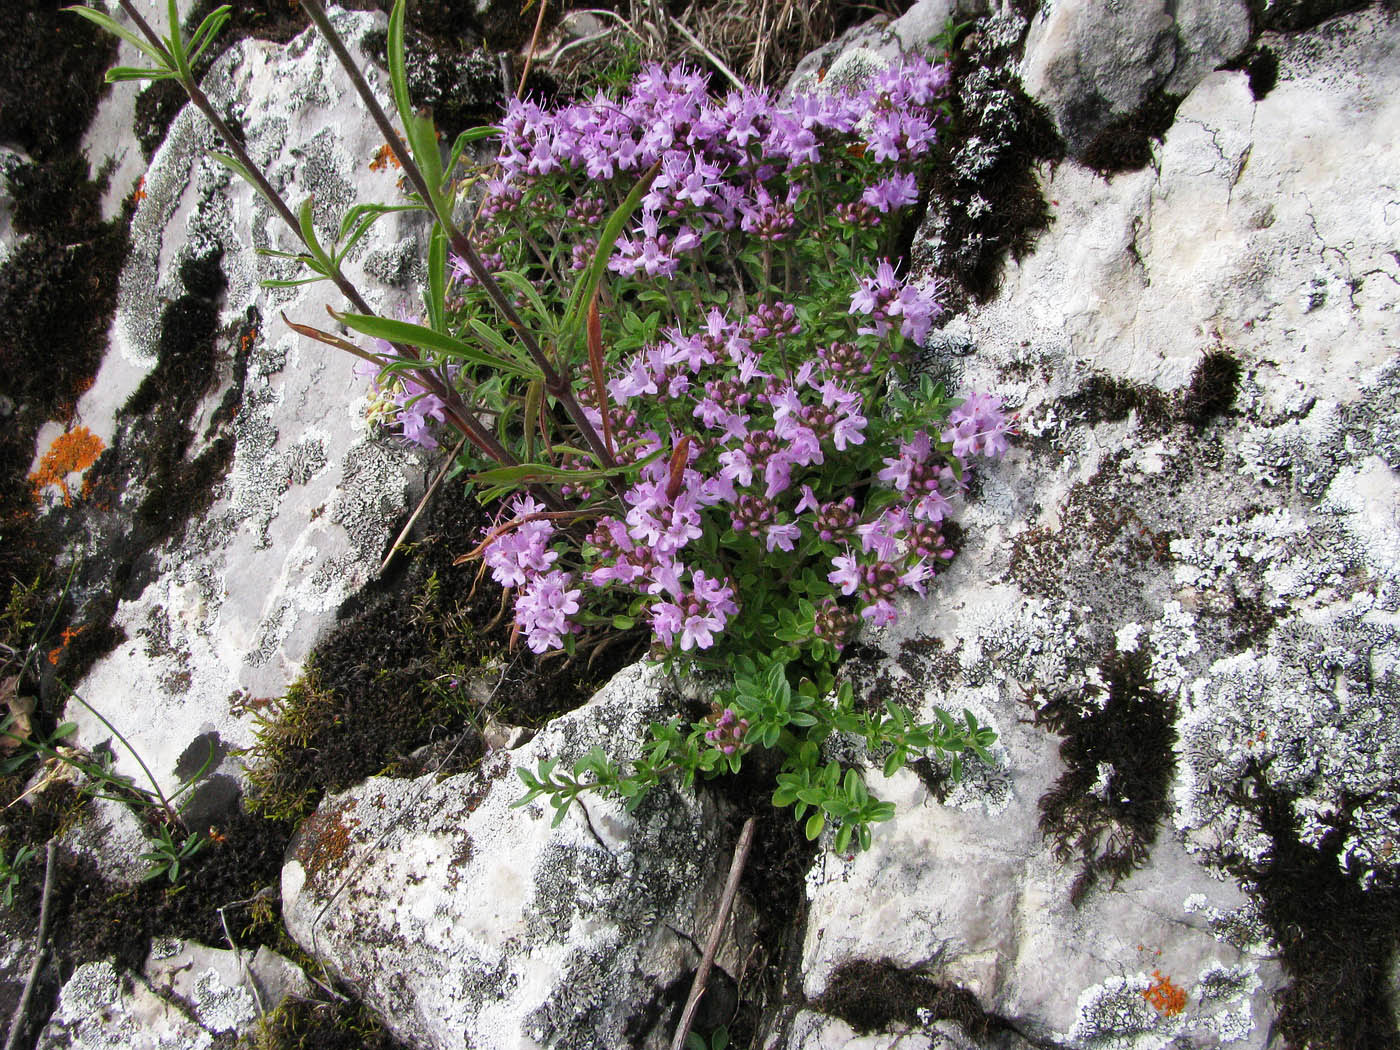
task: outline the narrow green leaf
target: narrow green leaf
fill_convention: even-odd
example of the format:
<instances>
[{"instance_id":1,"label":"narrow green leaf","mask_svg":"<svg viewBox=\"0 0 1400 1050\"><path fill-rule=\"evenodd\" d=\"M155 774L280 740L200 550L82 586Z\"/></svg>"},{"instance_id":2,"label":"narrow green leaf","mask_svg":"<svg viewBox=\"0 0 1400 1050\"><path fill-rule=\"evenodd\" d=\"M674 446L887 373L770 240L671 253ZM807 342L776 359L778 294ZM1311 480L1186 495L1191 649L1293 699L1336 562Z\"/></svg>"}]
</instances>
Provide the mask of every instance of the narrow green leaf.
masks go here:
<instances>
[{"instance_id":1,"label":"narrow green leaf","mask_svg":"<svg viewBox=\"0 0 1400 1050\"><path fill-rule=\"evenodd\" d=\"M517 362L488 354L448 334L437 332L430 328L412 323L377 317L372 315L346 314L335 316L349 327L362 334L384 339L392 343L402 343L435 351L452 358L515 374L534 378L534 374L520 366Z\"/></svg>"},{"instance_id":2,"label":"narrow green leaf","mask_svg":"<svg viewBox=\"0 0 1400 1050\"><path fill-rule=\"evenodd\" d=\"M525 406L524 432L526 445L526 460L534 460L536 450L536 430L544 393L543 378L533 380L527 388Z\"/></svg>"},{"instance_id":3,"label":"narrow green leaf","mask_svg":"<svg viewBox=\"0 0 1400 1050\"><path fill-rule=\"evenodd\" d=\"M441 333L446 333L446 273L447 239L446 233L441 224L435 223L431 231L428 258L428 299L427 306L431 327Z\"/></svg>"},{"instance_id":4,"label":"narrow green leaf","mask_svg":"<svg viewBox=\"0 0 1400 1050\"><path fill-rule=\"evenodd\" d=\"M502 335L478 318L471 318L467 324L476 335L505 358L514 361L519 374L542 377L540 371L524 352L518 349Z\"/></svg>"},{"instance_id":5,"label":"narrow green leaf","mask_svg":"<svg viewBox=\"0 0 1400 1050\"><path fill-rule=\"evenodd\" d=\"M165 39L175 66L182 78L189 82L194 80L193 74L184 44L179 15L177 0L168 0L168 22L171 32Z\"/></svg>"},{"instance_id":6,"label":"narrow green leaf","mask_svg":"<svg viewBox=\"0 0 1400 1050\"><path fill-rule=\"evenodd\" d=\"M81 17L97 25L104 30L128 42L173 76L175 71L166 62L167 56L163 54L138 34L126 28L109 15L84 6L76 5L63 9Z\"/></svg>"},{"instance_id":7,"label":"narrow green leaf","mask_svg":"<svg viewBox=\"0 0 1400 1050\"><path fill-rule=\"evenodd\" d=\"M389 19L386 47L392 92L396 109L404 126L408 127L413 111L406 78L404 29L405 9L405 0L396 0Z\"/></svg>"},{"instance_id":8,"label":"narrow green leaf","mask_svg":"<svg viewBox=\"0 0 1400 1050\"><path fill-rule=\"evenodd\" d=\"M206 16L191 38L189 45L191 51L190 60L192 65L196 63L202 53L213 41L232 14L232 5L223 5Z\"/></svg>"},{"instance_id":9,"label":"narrow green leaf","mask_svg":"<svg viewBox=\"0 0 1400 1050\"><path fill-rule=\"evenodd\" d=\"M113 83L126 81L149 80L153 81L175 79L177 75L166 70L151 68L121 67L112 67L105 75L106 82Z\"/></svg>"}]
</instances>

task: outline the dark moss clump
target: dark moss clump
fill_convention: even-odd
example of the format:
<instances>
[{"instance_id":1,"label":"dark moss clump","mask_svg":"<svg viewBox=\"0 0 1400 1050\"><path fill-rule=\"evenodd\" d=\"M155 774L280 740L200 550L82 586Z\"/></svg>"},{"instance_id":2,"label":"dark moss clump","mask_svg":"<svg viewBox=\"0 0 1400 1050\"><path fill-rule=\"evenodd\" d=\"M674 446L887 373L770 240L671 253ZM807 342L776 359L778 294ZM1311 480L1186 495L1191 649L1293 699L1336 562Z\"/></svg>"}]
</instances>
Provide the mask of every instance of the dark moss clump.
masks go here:
<instances>
[{"instance_id":1,"label":"dark moss clump","mask_svg":"<svg viewBox=\"0 0 1400 1050\"><path fill-rule=\"evenodd\" d=\"M418 748L436 740L463 738L453 759L459 766L480 756L482 745L470 719L482 706L462 695L471 679L481 676L494 695L490 709L503 723L536 726L583 703L597 687L637 655L641 641L623 640L595 658L536 657L519 647L503 670L481 669L508 651L511 631L500 589L487 579L476 581L479 565L453 566L456 556L473 548L490 524L486 511L458 487L441 490L425 515L424 533L409 555L399 556L399 575L351 600L341 611L341 623L313 654L308 675L287 696L265 708L259 741L246 761L260 790L255 803L265 812L289 815L309 813L325 792L342 790L381 771L410 768L403 760Z\"/></svg>"},{"instance_id":2,"label":"dark moss clump","mask_svg":"<svg viewBox=\"0 0 1400 1050\"><path fill-rule=\"evenodd\" d=\"M994 295L1006 255L1019 259L1030 251L1038 234L1048 228L1053 218L1034 173L1037 163L1062 159L1065 149L1045 110L1025 94L1015 73L1015 56L1020 37L1012 44L1004 32L974 32L952 58L953 82L949 92L951 124L942 131L941 160L934 178L933 193L942 222L932 263L939 274L953 280L955 290L982 302Z\"/></svg>"},{"instance_id":3,"label":"dark moss clump","mask_svg":"<svg viewBox=\"0 0 1400 1050\"><path fill-rule=\"evenodd\" d=\"M347 1001L319 1002L290 999L268 1016L258 1032L238 1043L240 1050L408 1050L407 1045L395 1039L369 1010L360 1004Z\"/></svg>"},{"instance_id":4,"label":"dark moss clump","mask_svg":"<svg viewBox=\"0 0 1400 1050\"><path fill-rule=\"evenodd\" d=\"M223 944L225 936L217 909L224 907L242 948L280 948L282 934L279 922L249 924L231 905L270 890L274 898L292 826L236 812L215 827L190 829L211 834L211 842L181 869L180 882L174 886L163 876L126 888L106 884L90 858L66 858L55 904L59 909L54 926L57 953L66 971L84 962L115 956L120 966L139 971L149 950L150 938L157 935L191 939L207 945Z\"/></svg>"},{"instance_id":5,"label":"dark moss clump","mask_svg":"<svg viewBox=\"0 0 1400 1050\"><path fill-rule=\"evenodd\" d=\"M1005 1020L984 1010L970 991L935 979L918 971L903 969L890 960L857 960L845 964L833 974L824 995L812 1004L816 1009L845 1021L862 1034L890 1030L896 1023L921 1028L938 1021L953 1021L974 1040L981 1041L1011 1028Z\"/></svg>"},{"instance_id":6,"label":"dark moss clump","mask_svg":"<svg viewBox=\"0 0 1400 1050\"><path fill-rule=\"evenodd\" d=\"M1178 418L1193 426L1202 427L1231 408L1236 399L1243 370L1239 360L1223 350L1207 351L1194 371L1190 383L1181 401Z\"/></svg>"},{"instance_id":7,"label":"dark moss clump","mask_svg":"<svg viewBox=\"0 0 1400 1050\"><path fill-rule=\"evenodd\" d=\"M116 56L116 39L85 20L63 11L62 0L11 0L6 6L5 32L0 39L0 117L0 142L15 143L39 159L75 151L79 140L92 117L105 86L104 75Z\"/></svg>"},{"instance_id":8,"label":"dark moss clump","mask_svg":"<svg viewBox=\"0 0 1400 1050\"><path fill-rule=\"evenodd\" d=\"M166 136L170 125L189 99L176 81L165 80L152 83L139 94L134 107L133 130L141 147L143 156L149 161Z\"/></svg>"},{"instance_id":9,"label":"dark moss clump","mask_svg":"<svg viewBox=\"0 0 1400 1050\"><path fill-rule=\"evenodd\" d=\"M1104 374L1094 374L1074 393L1060 402L1067 413L1091 426L1106 422L1121 422L1135 412L1141 425L1149 429L1157 429L1169 421L1171 415L1169 398L1157 389Z\"/></svg>"},{"instance_id":10,"label":"dark moss clump","mask_svg":"<svg viewBox=\"0 0 1400 1050\"><path fill-rule=\"evenodd\" d=\"M1176 111L1183 97L1164 92L1157 92L1132 113L1111 122L1085 147L1079 158L1084 164L1105 176L1120 172L1141 169L1152 161L1152 142L1161 140L1174 121Z\"/></svg>"},{"instance_id":11,"label":"dark moss clump","mask_svg":"<svg viewBox=\"0 0 1400 1050\"><path fill-rule=\"evenodd\" d=\"M1063 863L1077 858L1082 866L1071 887L1070 899L1076 906L1103 875L1115 884L1145 862L1169 807L1169 788L1174 769L1176 705L1151 690L1150 661L1145 652L1113 653L1101 666L1108 694L1106 700L1088 688L1080 695L1052 700L1035 712L1034 723L1065 737L1059 751L1067 769L1040 802L1040 829L1053 843L1057 858ZM1107 779L1101 777L1100 767L1108 767Z\"/></svg>"},{"instance_id":12,"label":"dark moss clump","mask_svg":"<svg viewBox=\"0 0 1400 1050\"><path fill-rule=\"evenodd\" d=\"M1267 860L1259 870L1237 862L1234 872L1253 887L1292 982L1276 996L1279 1014L1275 1029L1286 1045L1324 1050L1397 1050L1400 1039L1395 1027L1396 991L1389 969L1400 947L1400 887L1379 885L1366 890L1341 859L1342 847L1352 831L1346 807L1317 847L1301 842L1290 798L1267 785L1257 769L1242 785L1242 801L1254 812L1272 843Z\"/></svg>"},{"instance_id":13,"label":"dark moss clump","mask_svg":"<svg viewBox=\"0 0 1400 1050\"><path fill-rule=\"evenodd\" d=\"M1159 432L1174 424L1186 424L1199 430L1230 410L1235 402L1243 372L1241 361L1219 348L1207 351L1197 363L1187 388L1169 395L1153 387L1100 373L1090 376L1078 390L1060 401L1058 407L1068 415L1092 425L1108 422L1121 422L1135 412L1138 424L1146 433Z\"/></svg>"},{"instance_id":14,"label":"dark moss clump","mask_svg":"<svg viewBox=\"0 0 1400 1050\"><path fill-rule=\"evenodd\" d=\"M1251 6L1254 10L1256 22L1261 29L1293 32L1313 27L1337 15L1368 6L1373 0L1252 0Z\"/></svg>"},{"instance_id":15,"label":"dark moss clump","mask_svg":"<svg viewBox=\"0 0 1400 1050\"><path fill-rule=\"evenodd\" d=\"M1244 71L1248 73L1248 81L1252 97L1256 102L1262 100L1276 86L1278 74L1278 61L1276 53L1266 46L1257 45L1252 47L1237 59L1222 68L1229 70Z\"/></svg>"}]
</instances>

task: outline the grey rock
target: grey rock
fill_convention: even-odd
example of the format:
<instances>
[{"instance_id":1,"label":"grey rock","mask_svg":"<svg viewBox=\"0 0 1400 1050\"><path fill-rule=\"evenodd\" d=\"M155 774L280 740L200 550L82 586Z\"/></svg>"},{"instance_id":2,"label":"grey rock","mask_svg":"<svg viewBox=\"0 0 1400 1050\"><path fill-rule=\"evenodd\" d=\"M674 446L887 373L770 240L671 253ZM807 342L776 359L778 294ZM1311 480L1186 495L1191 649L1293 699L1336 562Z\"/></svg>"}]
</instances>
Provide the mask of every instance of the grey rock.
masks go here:
<instances>
[{"instance_id":1,"label":"grey rock","mask_svg":"<svg viewBox=\"0 0 1400 1050\"><path fill-rule=\"evenodd\" d=\"M149 849L152 841L139 816L125 804L106 798L92 798L84 806L78 820L63 836L63 845L74 852L89 855L110 881L122 885L133 885L145 878L148 868L139 856Z\"/></svg>"},{"instance_id":2,"label":"grey rock","mask_svg":"<svg viewBox=\"0 0 1400 1050\"><path fill-rule=\"evenodd\" d=\"M1073 155L1079 156L1111 122L1128 117L1159 94L1185 95L1208 73L1245 50L1250 40L1250 12L1244 0L1194 0L1181 4L1121 2L1117 0L1060 0L1042 7L1029 28L1021 70L1026 92L1046 106Z\"/></svg>"},{"instance_id":3,"label":"grey rock","mask_svg":"<svg viewBox=\"0 0 1400 1050\"><path fill-rule=\"evenodd\" d=\"M157 937L141 977L118 970L110 960L80 965L61 990L57 1006L36 1045L42 1050L197 1050L228 1045L240 1034L254 1030L262 1011L272 1011L289 995L308 995L311 984L294 964L264 948L239 960L236 953Z\"/></svg>"},{"instance_id":4,"label":"grey rock","mask_svg":"<svg viewBox=\"0 0 1400 1050\"><path fill-rule=\"evenodd\" d=\"M709 802L660 788L631 816L616 804L591 797L554 828L542 800L514 809L524 790L513 773L549 756L566 768L596 745L620 759L635 753L649 720L661 716L659 671L634 668L623 672L584 708L556 720L518 752L493 751L478 770L440 781L375 779L324 801L296 838L283 874L282 893L287 930L310 954L355 986L400 1038L431 1048L498 1048L666 1045L666 1010L648 1012L668 985L698 961L693 942L703 942L728 867L728 845L721 816ZM718 962L735 973L736 959L728 948ZM644 1029L623 1036L632 1021Z\"/></svg>"},{"instance_id":5,"label":"grey rock","mask_svg":"<svg viewBox=\"0 0 1400 1050\"><path fill-rule=\"evenodd\" d=\"M213 1033L202 1027L186 1010L154 993L145 983L119 971L110 961L104 961L79 965L63 988L56 1009L37 1042L38 1050L168 1050L174 1046L186 1050L206 1050L213 1045Z\"/></svg>"},{"instance_id":6,"label":"grey rock","mask_svg":"<svg viewBox=\"0 0 1400 1050\"><path fill-rule=\"evenodd\" d=\"M875 62L881 68L903 53L917 51L932 59L941 57L931 53L931 44L950 22L957 23L972 19L987 12L987 0L920 0L895 20L881 15L851 28L833 42L806 55L795 69L785 89L790 95L810 91L822 76L841 78L841 66L854 61Z\"/></svg>"}]
</instances>

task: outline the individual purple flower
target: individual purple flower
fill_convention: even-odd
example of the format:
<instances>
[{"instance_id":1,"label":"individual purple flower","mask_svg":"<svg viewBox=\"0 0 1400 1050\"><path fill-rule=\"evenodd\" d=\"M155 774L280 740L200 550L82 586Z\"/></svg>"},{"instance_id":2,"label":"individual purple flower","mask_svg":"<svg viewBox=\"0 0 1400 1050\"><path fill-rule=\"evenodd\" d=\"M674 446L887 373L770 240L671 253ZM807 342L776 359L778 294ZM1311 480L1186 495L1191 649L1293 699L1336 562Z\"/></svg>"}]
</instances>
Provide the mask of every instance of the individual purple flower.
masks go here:
<instances>
[{"instance_id":1,"label":"individual purple flower","mask_svg":"<svg viewBox=\"0 0 1400 1050\"><path fill-rule=\"evenodd\" d=\"M916 203L918 199L917 181L912 173L904 173L895 175L877 182L866 188L861 197L862 202L882 213L898 210Z\"/></svg>"},{"instance_id":2,"label":"individual purple flower","mask_svg":"<svg viewBox=\"0 0 1400 1050\"><path fill-rule=\"evenodd\" d=\"M787 552L791 552L800 538L801 532L800 527L792 523L776 524L768 526L765 537L766 549L770 553L777 549Z\"/></svg>"},{"instance_id":3,"label":"individual purple flower","mask_svg":"<svg viewBox=\"0 0 1400 1050\"><path fill-rule=\"evenodd\" d=\"M561 646L564 635L573 632L574 626L567 618L579 610L580 589L570 587L572 580L571 574L556 570L532 580L515 600L515 622L526 634L527 645L534 653L542 653Z\"/></svg>"}]
</instances>

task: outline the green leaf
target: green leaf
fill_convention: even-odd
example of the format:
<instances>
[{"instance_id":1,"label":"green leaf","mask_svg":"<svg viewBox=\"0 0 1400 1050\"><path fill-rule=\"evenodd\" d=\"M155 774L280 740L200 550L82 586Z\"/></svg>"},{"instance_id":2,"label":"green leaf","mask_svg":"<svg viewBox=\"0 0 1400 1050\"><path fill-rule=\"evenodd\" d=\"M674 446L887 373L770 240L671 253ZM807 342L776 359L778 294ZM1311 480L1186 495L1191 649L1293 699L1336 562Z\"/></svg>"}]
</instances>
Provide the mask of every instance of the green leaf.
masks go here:
<instances>
[{"instance_id":1,"label":"green leaf","mask_svg":"<svg viewBox=\"0 0 1400 1050\"><path fill-rule=\"evenodd\" d=\"M189 45L191 51L190 60L192 66L212 42L227 21L231 17L232 5L223 5L213 11L204 19L191 38Z\"/></svg>"},{"instance_id":2,"label":"green leaf","mask_svg":"<svg viewBox=\"0 0 1400 1050\"><path fill-rule=\"evenodd\" d=\"M427 305L430 325L436 332L446 333L446 277L447 235L441 224L434 223L430 237L428 257L428 300Z\"/></svg>"},{"instance_id":3,"label":"green leaf","mask_svg":"<svg viewBox=\"0 0 1400 1050\"><path fill-rule=\"evenodd\" d=\"M487 137L500 133L500 127L488 125L463 131L455 140L449 155L449 160L445 170L449 176L455 169L465 151L466 146Z\"/></svg>"},{"instance_id":4,"label":"green leaf","mask_svg":"<svg viewBox=\"0 0 1400 1050\"><path fill-rule=\"evenodd\" d=\"M126 41L145 54L154 62L172 76L176 74L166 61L167 57L142 37L122 25L109 15L84 6L75 5L64 9L81 17L97 25L104 30Z\"/></svg>"},{"instance_id":5,"label":"green leaf","mask_svg":"<svg viewBox=\"0 0 1400 1050\"><path fill-rule=\"evenodd\" d=\"M435 351L457 360L465 361L513 374L534 378L536 373L526 370L517 362L488 354L446 333L440 333L421 325L369 315L345 314L336 317L349 327L362 334L396 343L402 343Z\"/></svg>"},{"instance_id":6,"label":"green leaf","mask_svg":"<svg viewBox=\"0 0 1400 1050\"><path fill-rule=\"evenodd\" d=\"M404 28L405 10L404 0L396 0L389 19L386 47L392 95L401 120L406 127L414 115L406 77Z\"/></svg>"},{"instance_id":7,"label":"green leaf","mask_svg":"<svg viewBox=\"0 0 1400 1050\"><path fill-rule=\"evenodd\" d=\"M825 825L826 819L826 815L821 809L817 809L807 821L805 827L805 836L810 841L815 840L821 833Z\"/></svg>"},{"instance_id":8,"label":"green leaf","mask_svg":"<svg viewBox=\"0 0 1400 1050\"><path fill-rule=\"evenodd\" d=\"M113 67L106 72L105 77L106 83L113 83L125 81L148 80L154 81L161 80L177 79L177 75L162 69L129 67Z\"/></svg>"}]
</instances>

